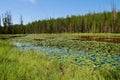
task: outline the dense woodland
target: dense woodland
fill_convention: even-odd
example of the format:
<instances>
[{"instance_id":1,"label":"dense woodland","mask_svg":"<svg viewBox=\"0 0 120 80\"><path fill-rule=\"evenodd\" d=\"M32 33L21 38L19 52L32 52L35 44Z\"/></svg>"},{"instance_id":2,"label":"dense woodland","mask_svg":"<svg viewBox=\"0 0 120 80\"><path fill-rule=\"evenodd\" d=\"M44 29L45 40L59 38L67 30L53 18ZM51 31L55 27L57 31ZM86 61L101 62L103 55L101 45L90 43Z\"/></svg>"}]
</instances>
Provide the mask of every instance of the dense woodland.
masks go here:
<instances>
[{"instance_id":1,"label":"dense woodland","mask_svg":"<svg viewBox=\"0 0 120 80\"><path fill-rule=\"evenodd\" d=\"M119 33L120 31L120 11L117 11L113 9L111 12L106 12L106 11L99 13L89 13L84 15L80 15L74 16L76 15L68 16L65 18L56 18L58 19L51 18L47 20L43 20L35 21L31 23L29 23L25 25L23 25L23 19L21 15L20 17L20 24L16 25L13 25L12 18L12 16L10 12L6 12L5 14L0 17L0 33L3 34L25 34L42 33L65 33L63 32L70 33L75 33L73 32L78 33Z\"/></svg>"}]
</instances>

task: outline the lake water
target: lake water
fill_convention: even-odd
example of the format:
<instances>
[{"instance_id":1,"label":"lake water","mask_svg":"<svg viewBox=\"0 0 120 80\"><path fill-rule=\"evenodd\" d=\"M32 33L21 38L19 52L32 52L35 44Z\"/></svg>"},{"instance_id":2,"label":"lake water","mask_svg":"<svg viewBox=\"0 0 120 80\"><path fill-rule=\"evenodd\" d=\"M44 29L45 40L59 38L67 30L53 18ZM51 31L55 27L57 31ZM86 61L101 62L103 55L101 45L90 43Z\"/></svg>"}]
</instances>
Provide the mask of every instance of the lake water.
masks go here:
<instances>
[{"instance_id":1,"label":"lake water","mask_svg":"<svg viewBox=\"0 0 120 80\"><path fill-rule=\"evenodd\" d=\"M46 47L48 46L44 47L40 46L35 46L31 44L27 43L23 43L17 42L18 43L14 43L15 47L21 50L34 50L38 52L41 52L42 54L42 52L46 54L76 54L87 55L88 53L84 51L73 50L64 48L62 49L51 47Z\"/></svg>"},{"instance_id":2,"label":"lake water","mask_svg":"<svg viewBox=\"0 0 120 80\"><path fill-rule=\"evenodd\" d=\"M75 60L78 58L79 60L77 61L80 61L76 63L76 60L75 63L79 65L81 62L84 63L84 60L81 60L84 58L80 58L80 56L82 56L85 58L83 59L90 60L94 62L94 65L99 66L107 64L111 64L113 66L119 66L120 60L120 56L118 55L112 55L112 56L108 54L107 56L103 57L102 58L101 54L92 52L81 51L68 49L64 48L62 49L51 47L49 47L45 46L47 47L37 46L33 45L29 43L23 43L18 42L14 43L14 44L17 49L18 49L26 51L30 50L34 50L38 52L39 53L43 53L48 55L57 54L62 56L59 56L59 60L63 60L63 56L61 55L72 55L76 54L74 55L79 54L76 56L74 56ZM101 60L101 61L98 65L98 61ZM85 63L84 65L86 65Z\"/></svg>"}]
</instances>

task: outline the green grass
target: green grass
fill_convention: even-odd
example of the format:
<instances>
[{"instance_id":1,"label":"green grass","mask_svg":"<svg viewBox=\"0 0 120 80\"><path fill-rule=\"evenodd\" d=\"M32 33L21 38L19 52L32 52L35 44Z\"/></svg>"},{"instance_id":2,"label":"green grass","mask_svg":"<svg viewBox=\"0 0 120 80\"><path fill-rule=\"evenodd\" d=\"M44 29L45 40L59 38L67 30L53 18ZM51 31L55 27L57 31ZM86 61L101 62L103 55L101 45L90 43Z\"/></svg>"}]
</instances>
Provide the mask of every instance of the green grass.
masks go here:
<instances>
[{"instance_id":1,"label":"green grass","mask_svg":"<svg viewBox=\"0 0 120 80\"><path fill-rule=\"evenodd\" d=\"M15 35L11 34L0 34L0 39L2 40L6 40L10 38L21 37L23 37L27 35L25 34L13 34Z\"/></svg>"},{"instance_id":2,"label":"green grass","mask_svg":"<svg viewBox=\"0 0 120 80\"><path fill-rule=\"evenodd\" d=\"M64 37L62 36L66 37L71 36L71 37L84 36L96 36L100 37L98 36L106 37L111 36L109 37L115 36L113 37L118 36L120 37L120 34L112 33L61 33L53 34L55 33L51 34L29 34L32 36L34 35L34 37L45 36L43 37L53 36L57 37L60 36Z\"/></svg>"},{"instance_id":3,"label":"green grass","mask_svg":"<svg viewBox=\"0 0 120 80\"><path fill-rule=\"evenodd\" d=\"M26 51L19 51L18 49L12 48L14 47L7 42L1 41L0 42L0 80L119 80L120 78L120 69L118 65L118 67L109 65L110 64L105 65L101 67L85 66L87 65L79 66L72 62L72 56L66 56L66 59L61 61L59 59L58 61L57 55L55 55L47 56L41 53L41 54L36 52L32 50ZM47 58L51 58L50 60ZM88 62L89 64L89 61Z\"/></svg>"}]
</instances>

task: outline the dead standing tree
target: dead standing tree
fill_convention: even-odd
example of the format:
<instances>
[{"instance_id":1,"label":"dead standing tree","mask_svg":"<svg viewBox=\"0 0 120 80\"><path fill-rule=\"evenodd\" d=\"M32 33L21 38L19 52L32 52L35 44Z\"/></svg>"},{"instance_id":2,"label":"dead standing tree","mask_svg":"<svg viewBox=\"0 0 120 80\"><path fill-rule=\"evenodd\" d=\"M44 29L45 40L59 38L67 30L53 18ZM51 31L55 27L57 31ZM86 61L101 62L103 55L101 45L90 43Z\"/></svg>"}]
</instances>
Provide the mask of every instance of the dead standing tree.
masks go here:
<instances>
[{"instance_id":1,"label":"dead standing tree","mask_svg":"<svg viewBox=\"0 0 120 80\"><path fill-rule=\"evenodd\" d=\"M114 2L112 4L112 27L111 31L112 33L116 32L116 8Z\"/></svg>"}]
</instances>

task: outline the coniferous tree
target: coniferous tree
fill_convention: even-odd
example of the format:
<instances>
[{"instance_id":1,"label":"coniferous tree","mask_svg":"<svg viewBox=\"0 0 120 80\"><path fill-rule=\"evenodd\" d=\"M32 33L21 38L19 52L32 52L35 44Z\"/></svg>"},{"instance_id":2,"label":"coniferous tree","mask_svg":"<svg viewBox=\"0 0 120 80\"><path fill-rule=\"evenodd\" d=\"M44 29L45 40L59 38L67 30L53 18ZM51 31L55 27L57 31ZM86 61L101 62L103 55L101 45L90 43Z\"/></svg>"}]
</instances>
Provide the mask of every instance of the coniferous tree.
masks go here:
<instances>
[{"instance_id":1,"label":"coniferous tree","mask_svg":"<svg viewBox=\"0 0 120 80\"><path fill-rule=\"evenodd\" d=\"M1 15L0 18L0 27L2 27L1 22Z\"/></svg>"},{"instance_id":2,"label":"coniferous tree","mask_svg":"<svg viewBox=\"0 0 120 80\"><path fill-rule=\"evenodd\" d=\"M3 23L4 27L8 27L12 25L12 16L10 12L6 12L3 16L2 14L3 18L2 16L3 20Z\"/></svg>"},{"instance_id":3,"label":"coniferous tree","mask_svg":"<svg viewBox=\"0 0 120 80\"><path fill-rule=\"evenodd\" d=\"M20 17L20 25L23 25L23 18L21 14Z\"/></svg>"}]
</instances>

